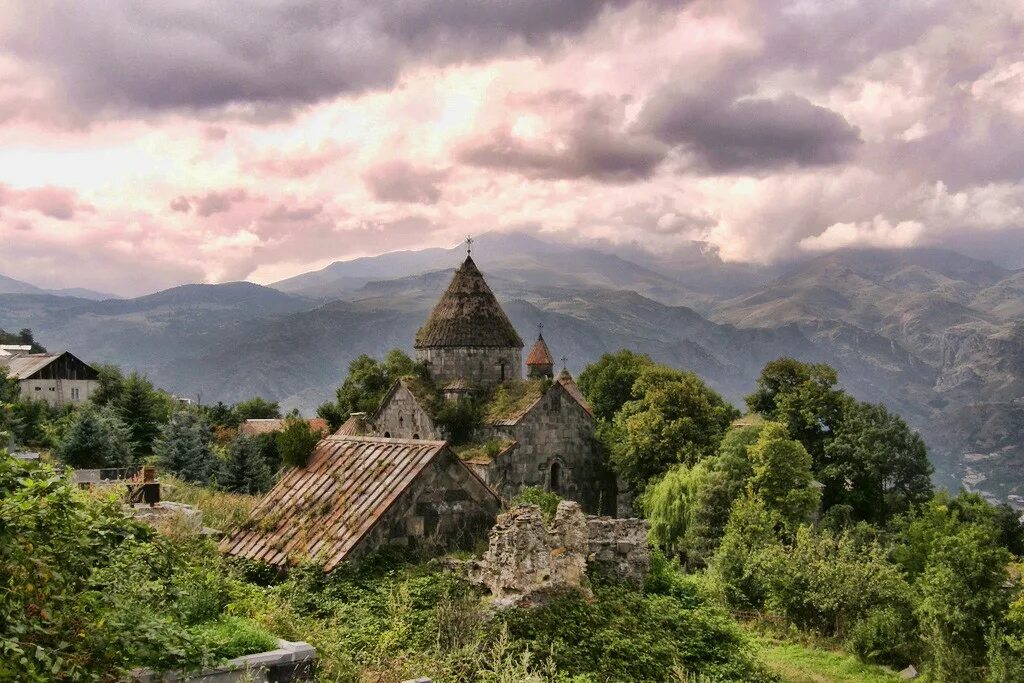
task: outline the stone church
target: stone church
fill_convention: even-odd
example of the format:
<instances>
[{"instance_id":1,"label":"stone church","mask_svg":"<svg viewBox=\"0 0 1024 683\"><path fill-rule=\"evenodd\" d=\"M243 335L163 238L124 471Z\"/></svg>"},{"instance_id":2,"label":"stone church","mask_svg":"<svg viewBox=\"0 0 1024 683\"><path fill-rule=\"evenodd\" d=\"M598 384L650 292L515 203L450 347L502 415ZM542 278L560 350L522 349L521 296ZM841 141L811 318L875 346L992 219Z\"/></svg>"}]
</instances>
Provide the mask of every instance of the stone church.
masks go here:
<instances>
[{"instance_id":1,"label":"stone church","mask_svg":"<svg viewBox=\"0 0 1024 683\"><path fill-rule=\"evenodd\" d=\"M372 416L354 415L338 432L342 434L360 434L404 439L443 440L449 437L436 418L446 403L472 399L480 405L484 416L468 443L454 447L460 458L500 496L509 500L526 487L537 486L578 502L588 513L615 513L615 481L604 469L595 437L594 413L566 368L555 376L553 356L541 332L526 358L527 377L523 378L522 339L508 318L469 254L415 338L416 359L426 365L431 380L425 383L414 377L397 381Z\"/></svg>"}]
</instances>

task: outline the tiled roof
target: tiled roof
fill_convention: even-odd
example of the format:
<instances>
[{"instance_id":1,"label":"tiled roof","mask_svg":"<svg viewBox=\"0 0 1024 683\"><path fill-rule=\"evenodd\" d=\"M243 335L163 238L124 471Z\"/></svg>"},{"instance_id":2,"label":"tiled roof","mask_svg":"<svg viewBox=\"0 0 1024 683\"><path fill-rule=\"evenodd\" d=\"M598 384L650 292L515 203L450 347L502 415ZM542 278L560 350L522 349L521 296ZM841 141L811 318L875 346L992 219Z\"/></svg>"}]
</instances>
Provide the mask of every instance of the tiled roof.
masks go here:
<instances>
[{"instance_id":1,"label":"tiled roof","mask_svg":"<svg viewBox=\"0 0 1024 683\"><path fill-rule=\"evenodd\" d=\"M449 286L416 336L415 348L458 347L476 347L523 348L523 342L503 310L472 259L468 255L466 260L456 272Z\"/></svg>"},{"instance_id":2,"label":"tiled roof","mask_svg":"<svg viewBox=\"0 0 1024 683\"><path fill-rule=\"evenodd\" d=\"M342 562L431 462L447 447L445 442L350 436L330 436L320 441L305 468L293 468L265 495L241 527L220 543L221 550L231 555L262 561L275 566L285 566L301 556L321 557L328 572Z\"/></svg>"},{"instance_id":3,"label":"tiled roof","mask_svg":"<svg viewBox=\"0 0 1024 683\"><path fill-rule=\"evenodd\" d=\"M239 431L242 435L251 436L279 431L283 429L285 424L285 419L281 418L269 418L267 419L249 419L240 425ZM316 432L322 435L329 433L330 429L329 424L325 419L319 418L311 418L306 420L312 431Z\"/></svg>"},{"instance_id":4,"label":"tiled roof","mask_svg":"<svg viewBox=\"0 0 1024 683\"><path fill-rule=\"evenodd\" d=\"M580 405L592 418L593 416L593 410L589 403L576 383L570 372L563 367L556 380Z\"/></svg>"},{"instance_id":5,"label":"tiled roof","mask_svg":"<svg viewBox=\"0 0 1024 683\"><path fill-rule=\"evenodd\" d=\"M372 430L368 424L365 413L352 414L333 435L337 436L365 436L370 434Z\"/></svg>"},{"instance_id":6,"label":"tiled roof","mask_svg":"<svg viewBox=\"0 0 1024 683\"><path fill-rule=\"evenodd\" d=\"M552 366L554 362L549 349L542 335L539 335L537 340L527 356L526 363L527 366L537 366L535 365Z\"/></svg>"}]
</instances>

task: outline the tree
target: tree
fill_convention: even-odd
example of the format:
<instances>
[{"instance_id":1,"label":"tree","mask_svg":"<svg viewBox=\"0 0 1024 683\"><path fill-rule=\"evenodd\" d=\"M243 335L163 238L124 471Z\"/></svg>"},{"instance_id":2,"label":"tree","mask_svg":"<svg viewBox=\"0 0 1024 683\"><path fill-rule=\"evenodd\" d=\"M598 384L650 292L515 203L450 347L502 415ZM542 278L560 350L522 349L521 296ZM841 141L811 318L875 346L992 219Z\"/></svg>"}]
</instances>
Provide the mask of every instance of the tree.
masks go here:
<instances>
[{"instance_id":1,"label":"tree","mask_svg":"<svg viewBox=\"0 0 1024 683\"><path fill-rule=\"evenodd\" d=\"M1007 566L1011 554L999 545L993 530L977 523L958 526L954 533L940 536L932 546L923 572L915 586L919 594L919 602L915 611L920 623L921 635L929 645L930 674L934 680L963 681L980 680L986 652L986 639L999 625L1008 608L1008 595L1004 587L1008 577Z\"/></svg>"},{"instance_id":2,"label":"tree","mask_svg":"<svg viewBox=\"0 0 1024 683\"><path fill-rule=\"evenodd\" d=\"M798 440L812 456L816 473L823 465L825 444L835 433L841 421L845 404L850 399L844 392L836 387L838 380L836 370L825 364L808 364L789 358L781 358L767 363L757 381L757 389L745 399L750 410L786 425L791 438Z\"/></svg>"},{"instance_id":3,"label":"tree","mask_svg":"<svg viewBox=\"0 0 1024 683\"><path fill-rule=\"evenodd\" d=\"M778 513L790 533L794 533L799 525L807 522L819 503L820 493L815 486L811 468L811 457L800 442L790 439L785 425L777 423L768 423L763 428L757 440L748 450L753 472L748 484L748 493L762 501L766 509Z\"/></svg>"},{"instance_id":4,"label":"tree","mask_svg":"<svg viewBox=\"0 0 1024 683\"><path fill-rule=\"evenodd\" d=\"M162 428L158 439L154 442L154 451L157 455L160 467L188 481L199 483L208 483L216 470L217 460L212 447L213 436L210 425L198 411L184 408L174 412L169 420Z\"/></svg>"},{"instance_id":5,"label":"tree","mask_svg":"<svg viewBox=\"0 0 1024 683\"><path fill-rule=\"evenodd\" d=\"M604 433L612 463L618 473L634 491L642 492L651 480L665 472L674 463L692 464L715 453L728 427L738 413L693 373L660 366L652 366L641 372L633 387L634 399L626 402L615 416L610 430Z\"/></svg>"},{"instance_id":6,"label":"tree","mask_svg":"<svg viewBox=\"0 0 1024 683\"><path fill-rule=\"evenodd\" d=\"M285 421L283 429L276 433L275 437L277 449L281 462L287 466L298 467L305 467L321 436L318 432L314 432L307 421L298 417L290 416Z\"/></svg>"},{"instance_id":7,"label":"tree","mask_svg":"<svg viewBox=\"0 0 1024 683\"><path fill-rule=\"evenodd\" d=\"M933 488L930 477L932 470L923 440L898 416L889 412L884 406L850 401L845 404L840 429L825 447L824 465L819 474L825 486L823 508L845 503L852 508L854 519L883 524L897 514L903 513L933 497Z\"/></svg>"},{"instance_id":8,"label":"tree","mask_svg":"<svg viewBox=\"0 0 1024 683\"><path fill-rule=\"evenodd\" d=\"M282 417L281 411L278 402L267 400L258 396L251 399L237 403L232 409L234 422L234 426L251 419L278 419Z\"/></svg>"},{"instance_id":9,"label":"tree","mask_svg":"<svg viewBox=\"0 0 1024 683\"><path fill-rule=\"evenodd\" d=\"M604 420L611 420L621 407L628 401L634 398L633 386L642 371L655 365L649 356L624 349L614 353L606 353L596 362L587 366L578 377L578 385L593 409L595 417Z\"/></svg>"},{"instance_id":10,"label":"tree","mask_svg":"<svg viewBox=\"0 0 1024 683\"><path fill-rule=\"evenodd\" d=\"M217 483L228 491L250 494L259 494L270 488L273 478L273 474L261 451L260 447L255 439L245 436L239 436L230 444L225 458L217 475Z\"/></svg>"},{"instance_id":11,"label":"tree","mask_svg":"<svg viewBox=\"0 0 1024 683\"><path fill-rule=\"evenodd\" d=\"M317 410L317 414L328 421L333 432L354 412L364 412L369 413L375 411L386 393L397 380L404 377L413 377L425 381L429 380L429 373L425 364L417 362L400 349L391 349L381 362L368 355L364 354L351 361L348 367L348 373L342 385L337 389L335 401L322 404Z\"/></svg>"},{"instance_id":12,"label":"tree","mask_svg":"<svg viewBox=\"0 0 1024 683\"><path fill-rule=\"evenodd\" d=\"M144 455L152 453L154 439L158 436L161 425L166 421L169 405L157 392L150 381L144 375L134 372L122 383L121 391L114 404L119 415L131 431L131 439L135 444L139 454Z\"/></svg>"},{"instance_id":13,"label":"tree","mask_svg":"<svg viewBox=\"0 0 1024 683\"><path fill-rule=\"evenodd\" d=\"M735 501L721 542L710 564L709 570L722 584L727 602L735 609L758 609L764 606L768 588L765 578L757 569L756 562L759 553L765 548L778 544L778 530L784 523L778 513L767 509L761 500L747 494Z\"/></svg>"},{"instance_id":14,"label":"tree","mask_svg":"<svg viewBox=\"0 0 1024 683\"><path fill-rule=\"evenodd\" d=\"M121 370L116 365L99 363L92 366L97 372L97 387L90 396L90 401L98 406L102 406L117 402L122 394L125 379Z\"/></svg>"},{"instance_id":15,"label":"tree","mask_svg":"<svg viewBox=\"0 0 1024 683\"><path fill-rule=\"evenodd\" d=\"M133 460L134 449L130 441L130 432L115 413L111 412L104 413L87 404L76 412L66 435L56 452L59 459L69 466L76 469L87 469L130 465Z\"/></svg>"}]
</instances>

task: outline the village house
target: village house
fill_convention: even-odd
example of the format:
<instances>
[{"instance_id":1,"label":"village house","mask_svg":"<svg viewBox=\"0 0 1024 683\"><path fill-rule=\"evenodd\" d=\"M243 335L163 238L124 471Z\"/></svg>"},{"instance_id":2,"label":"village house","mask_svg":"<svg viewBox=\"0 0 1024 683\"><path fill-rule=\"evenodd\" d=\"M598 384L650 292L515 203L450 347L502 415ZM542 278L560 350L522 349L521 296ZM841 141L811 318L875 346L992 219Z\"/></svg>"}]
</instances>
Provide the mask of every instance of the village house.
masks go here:
<instances>
[{"instance_id":1,"label":"village house","mask_svg":"<svg viewBox=\"0 0 1024 683\"><path fill-rule=\"evenodd\" d=\"M526 358L527 376L523 379L522 352L524 344L469 254L415 338L416 358L428 368L429 382L411 376L395 383L372 415L354 417L341 428L347 433L368 433L387 438L444 440L451 437L437 419L445 404L471 398L483 404L483 421L474 431L470 444L457 447L458 454L501 498L510 499L527 487L540 487L580 503L587 512L615 513L616 492L613 478L606 472L596 442L593 412L567 369L554 376L554 360L541 332Z\"/></svg>"},{"instance_id":2,"label":"village house","mask_svg":"<svg viewBox=\"0 0 1024 683\"><path fill-rule=\"evenodd\" d=\"M334 435L320 441L305 468L290 468L254 509L246 522L221 542L220 549L229 555L255 560L283 568L309 556L321 560L328 572L344 561L361 557L383 546L413 547L439 551L470 548L485 538L499 511L500 500L443 442Z\"/></svg>"},{"instance_id":3,"label":"village house","mask_svg":"<svg viewBox=\"0 0 1024 683\"><path fill-rule=\"evenodd\" d=\"M86 401L99 386L97 371L68 351L57 353L30 353L30 346L1 345L0 350L0 366L6 370L7 375L19 381L21 400L42 400L55 407L70 404L77 404Z\"/></svg>"}]
</instances>

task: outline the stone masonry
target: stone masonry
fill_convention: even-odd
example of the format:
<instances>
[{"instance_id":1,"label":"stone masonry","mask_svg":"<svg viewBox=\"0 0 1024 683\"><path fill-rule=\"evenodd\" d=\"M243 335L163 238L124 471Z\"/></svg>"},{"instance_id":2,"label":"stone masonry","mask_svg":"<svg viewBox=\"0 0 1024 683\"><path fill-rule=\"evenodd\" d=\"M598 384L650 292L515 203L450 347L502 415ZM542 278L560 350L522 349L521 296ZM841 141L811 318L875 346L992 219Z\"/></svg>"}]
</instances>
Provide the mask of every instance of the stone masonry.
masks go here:
<instances>
[{"instance_id":1,"label":"stone masonry","mask_svg":"<svg viewBox=\"0 0 1024 683\"><path fill-rule=\"evenodd\" d=\"M412 393L403 383L398 383L390 396L385 398L379 411L374 417L374 432L378 435L390 438L435 440L443 440L444 436L431 417L421 406Z\"/></svg>"},{"instance_id":2,"label":"stone masonry","mask_svg":"<svg viewBox=\"0 0 1024 683\"><path fill-rule=\"evenodd\" d=\"M522 377L522 354L520 348L484 347L459 347L457 348L417 348L416 353L417 360L428 364L432 377L441 386L451 381L462 379L478 385L491 385L506 381L516 380Z\"/></svg>"},{"instance_id":3,"label":"stone masonry","mask_svg":"<svg viewBox=\"0 0 1024 683\"><path fill-rule=\"evenodd\" d=\"M618 579L641 583L650 567L650 551L646 538L646 521L638 519L587 518L577 502L561 501L550 529L544 526L539 507L531 505L520 505L501 515L490 533L489 547L482 560L465 565L470 580L486 586L495 598L495 607L541 604L547 597L570 589L590 594L584 579L588 566Z\"/></svg>"}]
</instances>

